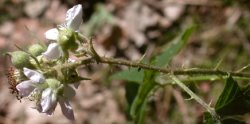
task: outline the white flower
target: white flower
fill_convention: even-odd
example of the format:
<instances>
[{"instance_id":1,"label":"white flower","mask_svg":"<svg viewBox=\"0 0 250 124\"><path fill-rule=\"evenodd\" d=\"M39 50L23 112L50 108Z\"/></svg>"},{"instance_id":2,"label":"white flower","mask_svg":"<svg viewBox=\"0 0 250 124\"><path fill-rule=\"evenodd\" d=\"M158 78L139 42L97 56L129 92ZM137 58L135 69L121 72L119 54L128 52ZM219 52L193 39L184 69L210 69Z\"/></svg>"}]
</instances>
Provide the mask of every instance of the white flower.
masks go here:
<instances>
[{"instance_id":1,"label":"white flower","mask_svg":"<svg viewBox=\"0 0 250 124\"><path fill-rule=\"evenodd\" d=\"M68 99L73 97L75 95L75 91L70 87L66 85L65 84L63 91L63 96L58 96L58 94L56 94L56 90L51 88L49 88L45 89L42 93L42 97L40 103L37 107L36 107L38 111L42 113L46 113L48 115L52 115L57 105L57 103L58 101L61 107L62 112L64 115L66 117L71 120L74 120L74 115L73 110L70 104L69 103Z\"/></svg>"},{"instance_id":2,"label":"white flower","mask_svg":"<svg viewBox=\"0 0 250 124\"><path fill-rule=\"evenodd\" d=\"M19 92L22 97L26 97L30 95L31 93L36 87L35 85L39 83L43 83L45 80L44 76L40 73L34 70L29 69L27 68L23 68L24 74L29 80L23 81L16 86L16 88Z\"/></svg>"},{"instance_id":3,"label":"white flower","mask_svg":"<svg viewBox=\"0 0 250 124\"><path fill-rule=\"evenodd\" d=\"M66 117L71 120L74 120L74 115L73 110L70 104L69 105L69 100L67 100L75 96L76 92L75 94L75 91L71 86L65 85L64 89L63 93L64 92L63 96L58 98L60 99L58 100L61 107L62 112L64 115Z\"/></svg>"},{"instance_id":4,"label":"white flower","mask_svg":"<svg viewBox=\"0 0 250 124\"><path fill-rule=\"evenodd\" d=\"M29 69L27 68L23 68L24 74L24 75L30 79L30 80L35 82L40 83L44 82L45 80L44 76L40 73L34 70Z\"/></svg>"},{"instance_id":5,"label":"white flower","mask_svg":"<svg viewBox=\"0 0 250 124\"><path fill-rule=\"evenodd\" d=\"M48 60L58 59L61 55L62 57L63 52L62 51L57 43L53 43L49 44L49 45L47 49L43 54L42 52L43 57L44 57Z\"/></svg>"},{"instance_id":6,"label":"white flower","mask_svg":"<svg viewBox=\"0 0 250 124\"><path fill-rule=\"evenodd\" d=\"M48 115L52 115L52 114L54 111L56 107L57 103L57 98L56 94L55 94L53 89L49 88L45 89L42 93L42 96L40 104L41 106L41 111L42 113L46 113Z\"/></svg>"},{"instance_id":7,"label":"white flower","mask_svg":"<svg viewBox=\"0 0 250 124\"><path fill-rule=\"evenodd\" d=\"M64 28L71 28L72 30L77 32L78 31L80 26L82 22L82 5L78 4L79 5L76 5L69 9L66 14L65 25L66 26L61 28L63 29ZM45 35L46 39L51 40L55 40L56 42L59 38L59 32L57 28L52 28L54 29L51 29L45 32Z\"/></svg>"},{"instance_id":8,"label":"white flower","mask_svg":"<svg viewBox=\"0 0 250 124\"><path fill-rule=\"evenodd\" d=\"M71 28L72 30L77 31L79 28L82 22L82 5L78 4L79 5L76 5L69 9L66 14L66 26Z\"/></svg>"}]
</instances>

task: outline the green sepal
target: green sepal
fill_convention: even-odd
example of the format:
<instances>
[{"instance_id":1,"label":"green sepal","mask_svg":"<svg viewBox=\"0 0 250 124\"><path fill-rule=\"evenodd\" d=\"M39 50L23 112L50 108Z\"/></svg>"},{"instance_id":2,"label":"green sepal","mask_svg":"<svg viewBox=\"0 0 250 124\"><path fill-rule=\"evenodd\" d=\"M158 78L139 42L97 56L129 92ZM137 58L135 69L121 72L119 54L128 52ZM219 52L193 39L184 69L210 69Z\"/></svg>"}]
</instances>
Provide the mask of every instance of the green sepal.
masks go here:
<instances>
[{"instance_id":1,"label":"green sepal","mask_svg":"<svg viewBox=\"0 0 250 124\"><path fill-rule=\"evenodd\" d=\"M67 69L63 69L62 72L64 76L65 77L64 82L68 84L72 84L83 80L92 80L90 78L82 77L79 75L75 68L71 68L69 69L68 67Z\"/></svg>"},{"instance_id":2,"label":"green sepal","mask_svg":"<svg viewBox=\"0 0 250 124\"><path fill-rule=\"evenodd\" d=\"M46 79L46 82L50 88L55 89L59 88L61 83L59 83L61 82L56 79L50 78L51 79Z\"/></svg>"},{"instance_id":3,"label":"green sepal","mask_svg":"<svg viewBox=\"0 0 250 124\"><path fill-rule=\"evenodd\" d=\"M76 31L75 33L72 29L68 28L62 28L64 29L59 29L59 40L58 42L59 44L62 48L64 52L67 52L69 50L74 51L78 48L78 44L76 42L77 38L76 35Z\"/></svg>"}]
</instances>

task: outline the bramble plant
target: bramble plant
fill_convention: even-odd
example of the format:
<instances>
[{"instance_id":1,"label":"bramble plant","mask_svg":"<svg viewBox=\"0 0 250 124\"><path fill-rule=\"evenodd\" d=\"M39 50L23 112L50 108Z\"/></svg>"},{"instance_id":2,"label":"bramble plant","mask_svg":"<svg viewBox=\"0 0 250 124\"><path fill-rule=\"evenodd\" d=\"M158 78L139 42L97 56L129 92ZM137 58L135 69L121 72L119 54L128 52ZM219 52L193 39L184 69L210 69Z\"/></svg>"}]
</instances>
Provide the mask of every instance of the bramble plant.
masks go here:
<instances>
[{"instance_id":1,"label":"bramble plant","mask_svg":"<svg viewBox=\"0 0 250 124\"><path fill-rule=\"evenodd\" d=\"M180 34L167 49L155 57L147 63L143 60L139 61L129 61L121 59L109 58L100 56L95 50L92 43L92 39L87 38L79 32L79 28L82 22L82 5L76 5L68 10L66 16L65 23L45 32L45 38L51 42L48 47L38 44L31 45L27 50L18 47L18 51L6 53L11 56L11 62L15 68L10 69L8 73L8 77L11 87L12 93L16 93L18 99L27 98L35 102L35 107L40 113L44 113L48 115L52 115L58 103L60 104L62 112L68 119L73 120L75 119L72 107L69 103L70 99L76 95L75 91L83 80L91 80L87 78L82 77L78 74L77 69L79 66L93 64L107 64L132 67L128 70L119 72L111 76L112 79L120 79L134 82L138 82L140 86L136 95L130 108L130 114L134 121L134 123L140 124L144 123L144 114L148 99L156 90L167 85L177 85L193 99L203 106L206 112L204 114L204 123L209 124L215 123L240 122L232 116L245 114L250 111L249 89L248 87L240 88L235 80L250 80L250 73L243 72L248 66L243 67L237 71L226 71L215 69L184 69L174 70L166 68L166 67L174 56L183 48L194 30L195 26L189 26L184 30ZM205 102L196 94L185 85L185 82L198 81L196 80L203 81L226 80L226 85L214 107L211 106ZM72 56L77 57L75 61Z\"/></svg>"}]
</instances>

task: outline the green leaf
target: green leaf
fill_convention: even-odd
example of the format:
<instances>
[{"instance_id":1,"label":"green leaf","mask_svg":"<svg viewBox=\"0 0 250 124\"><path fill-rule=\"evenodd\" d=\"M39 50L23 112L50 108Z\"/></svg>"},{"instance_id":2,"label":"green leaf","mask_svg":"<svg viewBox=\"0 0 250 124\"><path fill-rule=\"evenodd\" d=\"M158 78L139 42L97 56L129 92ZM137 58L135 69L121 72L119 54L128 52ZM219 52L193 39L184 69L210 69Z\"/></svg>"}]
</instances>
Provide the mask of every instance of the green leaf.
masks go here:
<instances>
[{"instance_id":1,"label":"green leaf","mask_svg":"<svg viewBox=\"0 0 250 124\"><path fill-rule=\"evenodd\" d=\"M233 76L229 76L226 81L225 87L224 88L215 106L215 110L217 114L219 114L222 119L222 123L227 123L231 122L239 124L245 123L240 120L236 118L233 117L237 115L242 115L246 113L250 112L250 101L248 96L244 94L244 90L241 90L241 89L237 83L232 77Z\"/></svg>"},{"instance_id":2,"label":"green leaf","mask_svg":"<svg viewBox=\"0 0 250 124\"><path fill-rule=\"evenodd\" d=\"M246 123L236 118L226 118L228 119L224 119L222 122L222 124L246 124ZM204 115L204 124L214 124L219 123L215 120L214 120L209 112L205 112Z\"/></svg>"},{"instance_id":3,"label":"green leaf","mask_svg":"<svg viewBox=\"0 0 250 124\"><path fill-rule=\"evenodd\" d=\"M246 123L240 120L232 119L234 118L228 118L230 119L223 120L223 124L246 124Z\"/></svg>"},{"instance_id":4,"label":"green leaf","mask_svg":"<svg viewBox=\"0 0 250 124\"><path fill-rule=\"evenodd\" d=\"M152 90L157 86L157 83L155 81L155 77L158 73L154 71L148 70L147 69L144 73L143 84L142 82L138 92L138 93L132 105L130 113L132 117L133 117L136 124L143 124L144 122L145 107L147 102L147 99ZM163 67L169 64L170 60L184 47L187 41L194 29L194 26L191 26L186 29L176 38L175 38L173 42L164 52L157 56L151 62L151 64L159 67Z\"/></svg>"},{"instance_id":5,"label":"green leaf","mask_svg":"<svg viewBox=\"0 0 250 124\"><path fill-rule=\"evenodd\" d=\"M230 76L229 76L226 81L226 84L223 91L220 96L215 106L215 108L217 111L223 109L223 107L224 107L231 103L238 97L239 97L240 93L240 89L236 81Z\"/></svg>"},{"instance_id":6,"label":"green leaf","mask_svg":"<svg viewBox=\"0 0 250 124\"><path fill-rule=\"evenodd\" d=\"M158 83L154 82L154 78L156 73L153 71L148 71L148 70L144 72L144 78L143 82L140 86L138 93L131 107L130 113L131 115L134 119L136 124L143 124L144 120L144 113L147 101L149 94L152 90L157 84Z\"/></svg>"},{"instance_id":7,"label":"green leaf","mask_svg":"<svg viewBox=\"0 0 250 124\"><path fill-rule=\"evenodd\" d=\"M125 80L128 81L140 83L144 80L143 79L144 75L143 70L140 70L140 71L136 68L132 68L128 70L124 70L116 73L111 76L111 79Z\"/></svg>"},{"instance_id":8,"label":"green leaf","mask_svg":"<svg viewBox=\"0 0 250 124\"><path fill-rule=\"evenodd\" d=\"M204 112L204 124L215 124L216 122L216 120L212 118L212 115L208 112Z\"/></svg>"},{"instance_id":9,"label":"green leaf","mask_svg":"<svg viewBox=\"0 0 250 124\"><path fill-rule=\"evenodd\" d=\"M180 34L171 42L171 44L164 52L157 56L154 63L155 63L154 65L162 67L168 64L169 64L169 63L174 56L185 46L188 40L188 39L191 35L195 28L195 26L191 26L186 29Z\"/></svg>"},{"instance_id":10,"label":"green leaf","mask_svg":"<svg viewBox=\"0 0 250 124\"><path fill-rule=\"evenodd\" d=\"M129 108L132 104L135 98L139 88L139 84L137 83L131 82L127 82L125 85L126 94L125 94L127 102L128 102L129 106Z\"/></svg>"}]
</instances>

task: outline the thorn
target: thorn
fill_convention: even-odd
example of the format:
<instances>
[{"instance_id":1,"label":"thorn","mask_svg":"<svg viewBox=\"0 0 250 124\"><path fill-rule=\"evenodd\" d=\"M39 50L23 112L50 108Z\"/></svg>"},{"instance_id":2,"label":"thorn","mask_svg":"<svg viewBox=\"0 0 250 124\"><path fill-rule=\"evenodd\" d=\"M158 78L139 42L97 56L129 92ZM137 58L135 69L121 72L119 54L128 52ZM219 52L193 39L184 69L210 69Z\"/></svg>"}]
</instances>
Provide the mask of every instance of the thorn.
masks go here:
<instances>
[{"instance_id":1,"label":"thorn","mask_svg":"<svg viewBox=\"0 0 250 124\"><path fill-rule=\"evenodd\" d=\"M80 80L92 80L90 78L80 77L79 76Z\"/></svg>"},{"instance_id":2,"label":"thorn","mask_svg":"<svg viewBox=\"0 0 250 124\"><path fill-rule=\"evenodd\" d=\"M93 56L94 57L95 57L97 64L98 64L101 59L100 58L100 57L95 50L93 46L92 38L93 40L92 36L89 41L90 47L90 51L92 52Z\"/></svg>"},{"instance_id":3,"label":"thorn","mask_svg":"<svg viewBox=\"0 0 250 124\"><path fill-rule=\"evenodd\" d=\"M208 104L210 107L211 105L213 100L212 98Z\"/></svg>"},{"instance_id":4,"label":"thorn","mask_svg":"<svg viewBox=\"0 0 250 124\"><path fill-rule=\"evenodd\" d=\"M225 55L222 56L222 57L216 65L214 69L214 70L218 70L220 66L224 60L225 59Z\"/></svg>"},{"instance_id":5,"label":"thorn","mask_svg":"<svg viewBox=\"0 0 250 124\"><path fill-rule=\"evenodd\" d=\"M183 100L189 101L195 98L191 97Z\"/></svg>"},{"instance_id":6,"label":"thorn","mask_svg":"<svg viewBox=\"0 0 250 124\"><path fill-rule=\"evenodd\" d=\"M245 66L236 71L238 73L239 73L250 67L250 64L249 64Z\"/></svg>"},{"instance_id":7,"label":"thorn","mask_svg":"<svg viewBox=\"0 0 250 124\"><path fill-rule=\"evenodd\" d=\"M22 51L25 51L23 49L16 44L13 45L18 49Z\"/></svg>"},{"instance_id":8,"label":"thorn","mask_svg":"<svg viewBox=\"0 0 250 124\"><path fill-rule=\"evenodd\" d=\"M139 59L138 63L141 63L142 62L146 55L146 53L144 53L142 57Z\"/></svg>"}]
</instances>

